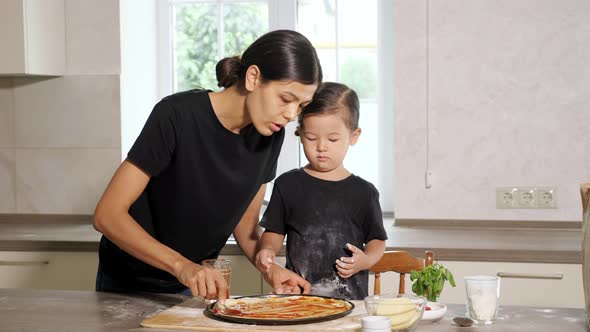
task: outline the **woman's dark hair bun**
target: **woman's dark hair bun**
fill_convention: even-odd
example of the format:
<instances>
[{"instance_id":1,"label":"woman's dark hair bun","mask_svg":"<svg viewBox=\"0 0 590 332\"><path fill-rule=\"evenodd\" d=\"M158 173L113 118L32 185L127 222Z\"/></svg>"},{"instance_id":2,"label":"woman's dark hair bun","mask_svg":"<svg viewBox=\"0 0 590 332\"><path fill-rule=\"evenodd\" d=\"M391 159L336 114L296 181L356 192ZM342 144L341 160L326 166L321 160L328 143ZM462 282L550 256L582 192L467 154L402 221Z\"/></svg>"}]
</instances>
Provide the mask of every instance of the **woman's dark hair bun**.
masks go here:
<instances>
[{"instance_id":1,"label":"woman's dark hair bun","mask_svg":"<svg viewBox=\"0 0 590 332\"><path fill-rule=\"evenodd\" d=\"M216 74L219 87L228 88L235 85L239 88L244 88L246 71L250 66L255 65L260 69L261 82L286 80L298 82L304 84L321 84L323 76L321 66L315 49L309 40L299 32L288 30L274 30L261 36L256 40L242 53L241 57L237 56L225 58L219 61L216 66Z\"/></svg>"},{"instance_id":2,"label":"woman's dark hair bun","mask_svg":"<svg viewBox=\"0 0 590 332\"><path fill-rule=\"evenodd\" d=\"M219 87L227 88L235 84L241 76L242 64L241 60L239 56L235 56L231 57L227 57L219 61L216 66L216 75Z\"/></svg>"}]
</instances>

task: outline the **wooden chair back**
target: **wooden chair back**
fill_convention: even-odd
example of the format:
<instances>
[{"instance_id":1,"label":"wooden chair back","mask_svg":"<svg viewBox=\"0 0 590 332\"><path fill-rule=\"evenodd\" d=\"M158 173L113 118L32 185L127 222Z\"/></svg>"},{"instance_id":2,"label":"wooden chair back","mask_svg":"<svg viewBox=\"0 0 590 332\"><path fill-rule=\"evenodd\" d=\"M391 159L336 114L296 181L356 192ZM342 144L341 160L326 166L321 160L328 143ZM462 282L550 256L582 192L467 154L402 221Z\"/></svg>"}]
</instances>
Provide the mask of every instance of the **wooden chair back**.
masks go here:
<instances>
[{"instance_id":1,"label":"wooden chair back","mask_svg":"<svg viewBox=\"0 0 590 332\"><path fill-rule=\"evenodd\" d=\"M425 259L416 258L405 251L386 251L382 257L370 270L375 273L374 294L376 295L380 294L380 274L386 272L395 272L399 273L400 280L398 294L405 294L405 274L409 273L413 270L421 271L426 266L432 265L434 260L434 255L432 251L425 251Z\"/></svg>"},{"instance_id":2,"label":"wooden chair back","mask_svg":"<svg viewBox=\"0 0 590 332\"><path fill-rule=\"evenodd\" d=\"M583 211L583 216L588 210L588 205L590 194L590 183L583 183L585 184L581 184L580 187Z\"/></svg>"}]
</instances>

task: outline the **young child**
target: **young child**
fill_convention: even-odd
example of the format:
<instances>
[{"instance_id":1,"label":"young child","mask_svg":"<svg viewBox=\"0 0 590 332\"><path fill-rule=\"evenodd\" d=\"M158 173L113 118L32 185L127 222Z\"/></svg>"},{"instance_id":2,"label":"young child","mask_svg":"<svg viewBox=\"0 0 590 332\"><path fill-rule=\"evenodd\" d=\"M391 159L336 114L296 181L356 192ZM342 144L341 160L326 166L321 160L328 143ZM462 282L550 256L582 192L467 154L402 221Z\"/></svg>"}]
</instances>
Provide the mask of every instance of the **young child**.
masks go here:
<instances>
[{"instance_id":1,"label":"young child","mask_svg":"<svg viewBox=\"0 0 590 332\"><path fill-rule=\"evenodd\" d=\"M304 168L291 170L276 178L270 202L260 223L265 229L260 241L260 249L256 257L256 266L262 272L266 271L271 265L282 244L284 237L287 236L286 267L299 274L313 285L311 294L350 299L362 299L368 295L368 269L378 261L383 254L387 237L383 225L382 213L379 202L379 193L372 184L349 172L342 164L350 145L356 143L362 131L358 128L359 112L359 101L355 91L342 84L326 82L319 88L310 104L304 108L299 117L299 126L296 134L300 137L308 163Z\"/></svg>"}]
</instances>

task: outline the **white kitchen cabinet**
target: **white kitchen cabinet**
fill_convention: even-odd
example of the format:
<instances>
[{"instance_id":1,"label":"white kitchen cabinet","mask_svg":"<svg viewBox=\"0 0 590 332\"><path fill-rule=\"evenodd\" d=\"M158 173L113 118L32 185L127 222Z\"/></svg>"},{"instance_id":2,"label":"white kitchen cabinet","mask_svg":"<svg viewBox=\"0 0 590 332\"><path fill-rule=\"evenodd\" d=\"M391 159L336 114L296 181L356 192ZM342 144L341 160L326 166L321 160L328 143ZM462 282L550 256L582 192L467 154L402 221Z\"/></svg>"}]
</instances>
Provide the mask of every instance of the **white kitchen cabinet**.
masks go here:
<instances>
[{"instance_id":1,"label":"white kitchen cabinet","mask_svg":"<svg viewBox=\"0 0 590 332\"><path fill-rule=\"evenodd\" d=\"M451 287L447 282L444 287L439 301L443 303L450 303L465 304L465 290L464 277L472 275L496 275L501 272L521 275L542 276L554 276L563 275L562 279L511 278L501 278L500 285L500 305L517 305L543 307L584 308L584 303L581 264L553 264L531 263L479 262L439 261L454 274L456 284L456 288ZM382 293L389 292L397 292L399 278L396 273L383 273L382 278ZM406 275L406 291L411 293L411 280ZM374 279L371 275L369 293L372 293Z\"/></svg>"},{"instance_id":2,"label":"white kitchen cabinet","mask_svg":"<svg viewBox=\"0 0 590 332\"><path fill-rule=\"evenodd\" d=\"M85 290L94 291L98 261L98 252L46 252L0 251L0 288L58 289L63 290ZM232 295L247 295L262 294L262 276L244 255L226 255L219 257L231 260L232 271L230 291Z\"/></svg>"},{"instance_id":3,"label":"white kitchen cabinet","mask_svg":"<svg viewBox=\"0 0 590 332\"><path fill-rule=\"evenodd\" d=\"M66 66L65 26L64 0L1 0L0 5L0 58L0 75L41 75L58 76L65 74Z\"/></svg>"},{"instance_id":4,"label":"white kitchen cabinet","mask_svg":"<svg viewBox=\"0 0 590 332\"><path fill-rule=\"evenodd\" d=\"M30 252L0 251L0 288L20 288L43 289L76 290L84 290L91 291L95 289L95 282L98 263L98 252Z\"/></svg>"},{"instance_id":5,"label":"white kitchen cabinet","mask_svg":"<svg viewBox=\"0 0 590 332\"><path fill-rule=\"evenodd\" d=\"M500 285L500 305L518 305L523 306L546 307L584 308L581 264L554 264L532 263L441 261L439 261L453 273L457 284L455 288L446 283L439 301L443 303L465 304L465 287L463 277L473 275L496 275L501 272L524 275L545 276L552 276L563 275L562 279L506 278L501 278ZM236 295L247 294L266 294L272 292L272 288L261 277L260 273L253 267L245 256L222 256L232 259L232 294ZM399 282L399 274L390 272L381 274L382 293L397 293ZM372 273L369 279L369 294L373 294L374 277ZM407 274L406 279L406 291L411 293L411 282ZM286 257L277 257L276 262L284 266Z\"/></svg>"}]
</instances>

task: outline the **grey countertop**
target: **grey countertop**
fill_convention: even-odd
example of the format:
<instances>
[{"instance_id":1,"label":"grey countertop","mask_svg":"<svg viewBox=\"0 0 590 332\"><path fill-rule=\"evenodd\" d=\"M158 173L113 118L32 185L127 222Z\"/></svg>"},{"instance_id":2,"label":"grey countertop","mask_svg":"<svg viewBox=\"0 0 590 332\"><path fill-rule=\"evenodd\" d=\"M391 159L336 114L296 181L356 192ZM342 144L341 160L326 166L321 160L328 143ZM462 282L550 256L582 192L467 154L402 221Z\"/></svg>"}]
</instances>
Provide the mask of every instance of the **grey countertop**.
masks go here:
<instances>
[{"instance_id":1,"label":"grey countertop","mask_svg":"<svg viewBox=\"0 0 590 332\"><path fill-rule=\"evenodd\" d=\"M387 250L405 250L417 256L423 256L425 250L435 251L435 259L441 260L558 263L581 264L581 249L582 235L580 222L534 222L512 221L473 221L451 220L395 220L385 220L388 235ZM7 216L0 216L0 250L9 251L97 251L100 234L94 230L90 222L90 216L53 216L45 219L41 216L18 216L11 219ZM231 238L221 253L225 255L238 255L242 252Z\"/></svg>"},{"instance_id":2,"label":"grey countertop","mask_svg":"<svg viewBox=\"0 0 590 332\"><path fill-rule=\"evenodd\" d=\"M72 291L58 291L11 289L0 289L0 331L43 331L47 332L58 331L83 331L87 332L102 331L164 331L159 329L141 328L139 324L145 317L164 310L185 301L187 297L180 295L148 294L134 294L134 295ZM462 315L466 308L462 305L449 305L447 312L442 320L433 324L421 323L416 331L429 332L454 331L458 332L479 331L525 332L530 331L542 332L547 331L566 331L570 332L589 331L584 310L578 309L517 307L505 306L500 308L498 319L495 324L474 328L464 328L456 326L451 320L454 316ZM309 331L313 331L313 324L302 326Z\"/></svg>"},{"instance_id":3,"label":"grey countertop","mask_svg":"<svg viewBox=\"0 0 590 332\"><path fill-rule=\"evenodd\" d=\"M406 250L417 256L423 256L425 250L433 250L437 260L474 261L522 262L574 264L581 264L582 260L581 250L583 235L580 222L540 222L518 221L474 221L452 220L398 220L388 230L387 248L393 250Z\"/></svg>"}]
</instances>

